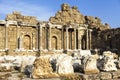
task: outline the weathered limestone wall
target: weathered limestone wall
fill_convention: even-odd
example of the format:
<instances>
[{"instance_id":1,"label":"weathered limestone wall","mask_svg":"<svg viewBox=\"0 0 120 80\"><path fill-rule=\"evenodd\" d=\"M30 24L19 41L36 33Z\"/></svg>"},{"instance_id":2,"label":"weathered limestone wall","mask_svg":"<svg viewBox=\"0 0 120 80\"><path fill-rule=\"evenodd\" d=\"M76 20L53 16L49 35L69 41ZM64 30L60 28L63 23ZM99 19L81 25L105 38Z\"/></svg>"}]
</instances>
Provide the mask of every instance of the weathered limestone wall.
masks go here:
<instances>
[{"instance_id":1,"label":"weathered limestone wall","mask_svg":"<svg viewBox=\"0 0 120 80\"><path fill-rule=\"evenodd\" d=\"M12 20L12 21L16 21L22 23L20 22L30 23L32 25L36 25L38 23L38 19L37 21L36 17L32 16L25 16L20 13L20 12L15 11L11 14L8 14L6 18L7 21Z\"/></svg>"},{"instance_id":2,"label":"weathered limestone wall","mask_svg":"<svg viewBox=\"0 0 120 80\"><path fill-rule=\"evenodd\" d=\"M5 49L5 29L4 25L0 25L0 49Z\"/></svg>"},{"instance_id":3,"label":"weathered limestone wall","mask_svg":"<svg viewBox=\"0 0 120 80\"><path fill-rule=\"evenodd\" d=\"M96 33L95 36L93 32L93 38L92 36L93 40L93 44L92 42L93 48L97 48L105 50L108 50L119 51L120 47L119 45L120 45L119 41L120 43L120 29L118 28L116 29L112 29L101 31L95 31L97 32L93 31Z\"/></svg>"},{"instance_id":4,"label":"weathered limestone wall","mask_svg":"<svg viewBox=\"0 0 120 80\"><path fill-rule=\"evenodd\" d=\"M7 43L7 48L12 49L16 49L17 47L17 37L16 39L17 33L17 28L16 27L18 26L14 26L10 25L7 29L7 38L8 42L7 40L8 45Z\"/></svg>"}]
</instances>

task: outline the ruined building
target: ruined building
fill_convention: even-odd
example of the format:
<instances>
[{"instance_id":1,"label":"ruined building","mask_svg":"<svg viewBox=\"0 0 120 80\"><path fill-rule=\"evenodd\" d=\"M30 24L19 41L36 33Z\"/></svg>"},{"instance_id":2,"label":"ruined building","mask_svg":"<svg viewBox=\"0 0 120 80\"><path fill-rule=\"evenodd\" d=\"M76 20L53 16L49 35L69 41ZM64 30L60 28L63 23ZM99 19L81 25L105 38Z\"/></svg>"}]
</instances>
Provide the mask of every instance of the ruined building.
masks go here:
<instances>
[{"instance_id":1,"label":"ruined building","mask_svg":"<svg viewBox=\"0 0 120 80\"><path fill-rule=\"evenodd\" d=\"M12 14L8 14L5 20L1 20L0 23L0 50L1 54L35 54L37 53L50 51L57 52L71 51L78 50L89 50L97 48L106 49L107 47L112 48L120 48L117 44L118 43L120 42L120 37L119 39L116 37L119 37L119 29L110 29L110 27L107 23L104 25L102 24L100 19L98 17L86 16L82 15L76 6L71 7L67 4L62 4L61 6L61 10L60 10L56 13L54 17L50 17L49 21L43 22L37 20L36 17L30 16L25 16L18 12L13 12ZM114 38L114 37L117 38L115 42L116 44L112 45L114 42L111 38L115 39Z\"/></svg>"}]
</instances>

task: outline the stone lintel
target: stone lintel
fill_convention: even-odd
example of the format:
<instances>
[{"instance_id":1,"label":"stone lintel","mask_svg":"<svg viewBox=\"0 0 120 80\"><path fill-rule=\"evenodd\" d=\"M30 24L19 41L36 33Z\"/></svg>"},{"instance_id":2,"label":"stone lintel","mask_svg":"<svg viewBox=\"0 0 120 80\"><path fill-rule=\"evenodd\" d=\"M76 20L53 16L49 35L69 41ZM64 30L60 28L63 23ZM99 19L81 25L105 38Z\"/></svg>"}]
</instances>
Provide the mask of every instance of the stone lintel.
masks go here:
<instances>
[{"instance_id":1,"label":"stone lintel","mask_svg":"<svg viewBox=\"0 0 120 80\"><path fill-rule=\"evenodd\" d=\"M31 26L36 27L38 25L36 24L32 24L25 22L19 22L18 25L23 26Z\"/></svg>"}]
</instances>

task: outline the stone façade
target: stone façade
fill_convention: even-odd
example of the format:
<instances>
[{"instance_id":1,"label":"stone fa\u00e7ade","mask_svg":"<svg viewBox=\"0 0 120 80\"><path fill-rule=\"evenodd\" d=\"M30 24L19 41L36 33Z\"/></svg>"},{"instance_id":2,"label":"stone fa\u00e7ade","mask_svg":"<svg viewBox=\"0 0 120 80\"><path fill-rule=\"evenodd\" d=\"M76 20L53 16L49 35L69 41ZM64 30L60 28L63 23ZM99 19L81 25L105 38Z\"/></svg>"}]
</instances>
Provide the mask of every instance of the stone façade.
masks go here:
<instances>
[{"instance_id":1,"label":"stone fa\u00e7ade","mask_svg":"<svg viewBox=\"0 0 120 80\"><path fill-rule=\"evenodd\" d=\"M85 50L89 50L97 48L102 49L108 49L106 48L113 49L118 49L120 48L119 45L116 45L120 42L119 33L119 29L110 29L110 27L107 23L104 25L102 24L100 19L98 17L86 16L85 16L79 12L78 8L75 6L71 7L67 4L63 3L61 7L61 10L58 11L54 17L50 17L49 21L44 21L42 22L37 20L36 17L30 16L25 16L18 12L13 12L12 14L8 14L6 18L6 20L1 20L0 23L0 49L1 55L8 54L14 55L15 54L20 54L24 55L29 54L33 54L42 53L50 51L55 52L64 52L68 51L81 50L81 49ZM116 38L116 40L113 39ZM111 46L112 44L112 48Z\"/></svg>"}]
</instances>

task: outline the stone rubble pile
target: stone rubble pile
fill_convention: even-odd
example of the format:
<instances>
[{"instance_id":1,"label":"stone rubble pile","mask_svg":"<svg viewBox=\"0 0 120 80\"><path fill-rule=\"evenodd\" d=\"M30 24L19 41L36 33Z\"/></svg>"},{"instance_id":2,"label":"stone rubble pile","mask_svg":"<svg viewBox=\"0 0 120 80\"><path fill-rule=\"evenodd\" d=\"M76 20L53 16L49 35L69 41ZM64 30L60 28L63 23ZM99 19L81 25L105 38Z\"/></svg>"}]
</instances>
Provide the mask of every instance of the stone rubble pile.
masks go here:
<instances>
[{"instance_id":1,"label":"stone rubble pile","mask_svg":"<svg viewBox=\"0 0 120 80\"><path fill-rule=\"evenodd\" d=\"M89 28L94 28L102 30L110 29L110 28L109 24L106 23L104 24L103 25L100 19L101 18L90 16L85 16L82 14L80 12L76 6L70 7L70 5L64 3L63 5L62 3L61 9L62 10L60 10L56 13L54 17L50 17L49 21L53 24L58 24L62 25L69 24L74 24L72 23L77 24L88 24Z\"/></svg>"},{"instance_id":2,"label":"stone rubble pile","mask_svg":"<svg viewBox=\"0 0 120 80\"><path fill-rule=\"evenodd\" d=\"M84 75L84 76L81 77L85 77L85 75L88 75L90 76L91 74L95 75L96 74L100 74L100 76L106 75L106 73L104 72L116 71L120 69L120 57L116 54L109 51L107 51L103 52L103 55L94 54L93 56L90 51L86 50L88 51L79 51L73 52L73 54L71 56L66 54L55 54L43 55L36 58L35 56L1 56L0 59L0 71L12 71L14 67L19 67L21 72L24 72L31 77L36 79L41 78L49 78L58 77L62 75L68 75L68 76L75 73L76 72L83 73ZM84 56L83 54L84 52Z\"/></svg>"},{"instance_id":3,"label":"stone rubble pile","mask_svg":"<svg viewBox=\"0 0 120 80\"><path fill-rule=\"evenodd\" d=\"M34 65L33 64L36 58L35 56L1 56L0 59L0 70L1 72L6 71L11 71L15 69L13 68L19 68L21 72L26 72L24 71L26 66L30 65Z\"/></svg>"},{"instance_id":4,"label":"stone rubble pile","mask_svg":"<svg viewBox=\"0 0 120 80\"><path fill-rule=\"evenodd\" d=\"M40 72L32 72L35 73L37 75L39 75L39 77L34 77L34 74L33 77L34 78L40 78L40 76L44 76L45 79L45 76L46 72L43 72L44 68L46 70L50 70L47 74L51 75L49 74L54 73L57 75L63 75L74 74L74 72L78 72L86 74L99 74L101 72L116 71L117 69L117 65L116 63L120 62L117 60L115 60L119 57L116 54L109 51L103 52L103 55L99 56L101 55L95 54L93 55L88 51L87 50L85 54L85 51L77 51L79 52L75 52L71 55L73 56L69 56L66 54L57 54L49 55L49 57L47 56L41 56L37 59L47 58L47 60L45 60L34 62L37 66L38 67L36 68L41 67L43 68L41 69L42 68L38 69L35 68L33 69ZM46 69L42 63L48 64L50 65L46 65L47 69ZM82 52L84 52L84 56L83 54ZM41 65L37 65L39 64L41 63ZM34 67L36 67L35 64ZM46 61L48 62L43 62Z\"/></svg>"}]
</instances>

